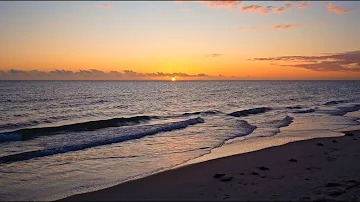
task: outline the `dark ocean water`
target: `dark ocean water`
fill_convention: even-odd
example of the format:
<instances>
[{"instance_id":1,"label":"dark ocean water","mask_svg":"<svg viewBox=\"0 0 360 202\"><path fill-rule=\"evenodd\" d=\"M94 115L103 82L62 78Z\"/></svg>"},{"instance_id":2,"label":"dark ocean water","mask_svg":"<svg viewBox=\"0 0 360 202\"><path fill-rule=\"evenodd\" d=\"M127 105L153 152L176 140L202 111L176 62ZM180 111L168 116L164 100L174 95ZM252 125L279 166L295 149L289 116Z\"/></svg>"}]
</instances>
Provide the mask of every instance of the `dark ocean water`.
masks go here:
<instances>
[{"instance_id":1,"label":"dark ocean water","mask_svg":"<svg viewBox=\"0 0 360 202\"><path fill-rule=\"evenodd\" d=\"M168 169L209 153L215 148L220 147L242 136L242 141L265 137L276 136L291 125L295 136L299 130L313 135L320 131L332 131L360 124L357 116L348 116L348 112L355 112L360 110L360 81L184 81L180 82L154 81L0 81L0 200L51 200L74 194L106 187L137 177Z\"/></svg>"}]
</instances>

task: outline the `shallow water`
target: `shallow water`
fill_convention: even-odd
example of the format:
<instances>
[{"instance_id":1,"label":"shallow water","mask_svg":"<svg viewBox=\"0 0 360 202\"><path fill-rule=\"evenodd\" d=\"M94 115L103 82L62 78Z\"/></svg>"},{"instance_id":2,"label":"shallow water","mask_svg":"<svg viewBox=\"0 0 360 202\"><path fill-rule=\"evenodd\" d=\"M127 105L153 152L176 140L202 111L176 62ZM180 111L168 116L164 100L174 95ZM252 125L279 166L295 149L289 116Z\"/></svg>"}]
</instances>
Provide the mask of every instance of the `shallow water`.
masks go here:
<instances>
[{"instance_id":1,"label":"shallow water","mask_svg":"<svg viewBox=\"0 0 360 202\"><path fill-rule=\"evenodd\" d=\"M321 136L343 128L359 125L360 93L360 82L356 81L185 81L181 82L153 81L0 81L0 200L52 200L75 194L107 187L136 177L145 176L158 171L171 168L210 153L215 148L241 141L244 148L247 141L252 142L271 137L282 137L294 140Z\"/></svg>"}]
</instances>

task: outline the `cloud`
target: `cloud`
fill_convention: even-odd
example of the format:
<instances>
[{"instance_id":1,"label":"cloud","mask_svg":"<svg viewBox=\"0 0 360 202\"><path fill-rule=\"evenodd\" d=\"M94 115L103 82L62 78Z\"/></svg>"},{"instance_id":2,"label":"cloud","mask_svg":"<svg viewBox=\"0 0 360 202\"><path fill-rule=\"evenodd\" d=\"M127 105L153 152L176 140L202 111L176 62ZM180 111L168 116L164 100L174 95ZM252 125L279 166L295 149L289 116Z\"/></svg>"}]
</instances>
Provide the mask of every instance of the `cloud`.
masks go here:
<instances>
[{"instance_id":1,"label":"cloud","mask_svg":"<svg viewBox=\"0 0 360 202\"><path fill-rule=\"evenodd\" d=\"M74 73L72 71L60 70L55 69L55 70L49 72L49 74L58 75L70 75Z\"/></svg>"},{"instance_id":2,"label":"cloud","mask_svg":"<svg viewBox=\"0 0 360 202\"><path fill-rule=\"evenodd\" d=\"M4 77L7 76L6 72L1 70L0 71L0 77Z\"/></svg>"},{"instance_id":3,"label":"cloud","mask_svg":"<svg viewBox=\"0 0 360 202\"><path fill-rule=\"evenodd\" d=\"M101 5L105 8L112 8L112 5L110 4L103 4Z\"/></svg>"},{"instance_id":4,"label":"cloud","mask_svg":"<svg viewBox=\"0 0 360 202\"><path fill-rule=\"evenodd\" d=\"M140 76L140 77L143 75L136 73L138 72L135 72L131 70L124 70L124 75L127 76L132 77L136 77Z\"/></svg>"},{"instance_id":5,"label":"cloud","mask_svg":"<svg viewBox=\"0 0 360 202\"><path fill-rule=\"evenodd\" d=\"M12 69L7 71L0 70L0 80L5 79L5 80L12 79L37 80L36 79L44 80L42 79L51 80L57 80L62 79L67 80L71 79L72 80L86 80L90 79L94 80L101 79L121 79L125 78L129 79L134 78L160 77L199 77L211 77L203 73L195 74L193 75L180 72L170 73L157 72L155 73L142 73L136 72L132 70L125 70L122 72L114 71L104 72L100 70L93 69L85 70L80 70L75 72L67 70L58 70L56 69L48 72L36 70L31 70L27 71L23 70Z\"/></svg>"},{"instance_id":6,"label":"cloud","mask_svg":"<svg viewBox=\"0 0 360 202\"><path fill-rule=\"evenodd\" d=\"M267 15L266 14L270 13L274 7L272 6L262 7L264 6L254 4L254 5L247 6L243 6L239 9L243 12L249 11L250 12L254 12L258 11L259 13L263 14Z\"/></svg>"},{"instance_id":7,"label":"cloud","mask_svg":"<svg viewBox=\"0 0 360 202\"><path fill-rule=\"evenodd\" d=\"M286 3L284 6L285 8L292 9L292 4L290 3Z\"/></svg>"},{"instance_id":8,"label":"cloud","mask_svg":"<svg viewBox=\"0 0 360 202\"><path fill-rule=\"evenodd\" d=\"M212 9L223 8L230 8L230 10L236 10L238 7L241 12L249 12L253 13L257 12L264 15L271 13L271 12L276 13L282 13L287 10L291 10L293 8L302 9L310 6L310 3L301 1L286 1L285 0L283 5L279 7L275 7L270 5L268 6L263 6L255 4L246 6L241 6L239 5L246 1L228 1L219 0L215 1L174 1L175 3L188 2L196 2L201 3L208 8ZM294 2L298 4L297 6L293 6Z\"/></svg>"},{"instance_id":9,"label":"cloud","mask_svg":"<svg viewBox=\"0 0 360 202\"><path fill-rule=\"evenodd\" d=\"M31 70L27 72L27 74L37 76L43 76L47 75L47 73L42 71L35 70Z\"/></svg>"},{"instance_id":10,"label":"cloud","mask_svg":"<svg viewBox=\"0 0 360 202\"><path fill-rule=\"evenodd\" d=\"M222 55L223 54L209 54L204 57L209 57L213 58L214 57L218 57Z\"/></svg>"},{"instance_id":11,"label":"cloud","mask_svg":"<svg viewBox=\"0 0 360 202\"><path fill-rule=\"evenodd\" d=\"M272 28L277 30L286 29L301 27L300 25L290 24L284 24L282 25L275 25L270 28ZM238 31L252 31L264 29L268 28L265 26L256 26L258 27L242 28L237 28Z\"/></svg>"},{"instance_id":12,"label":"cloud","mask_svg":"<svg viewBox=\"0 0 360 202\"><path fill-rule=\"evenodd\" d=\"M282 24L280 25L275 25L271 27L274 29L287 29L296 28L300 27L300 25L290 24Z\"/></svg>"},{"instance_id":13,"label":"cloud","mask_svg":"<svg viewBox=\"0 0 360 202\"><path fill-rule=\"evenodd\" d=\"M236 30L241 31L253 31L257 30L264 29L267 27L265 26L257 26L257 27L243 28L239 28Z\"/></svg>"},{"instance_id":14,"label":"cloud","mask_svg":"<svg viewBox=\"0 0 360 202\"><path fill-rule=\"evenodd\" d=\"M206 7L211 8L231 8L229 9L233 10L237 9L237 5L241 3L243 1L225 1L219 0L221 1L203 1L203 3Z\"/></svg>"},{"instance_id":15,"label":"cloud","mask_svg":"<svg viewBox=\"0 0 360 202\"><path fill-rule=\"evenodd\" d=\"M276 13L280 13L285 11L286 8L284 7L280 7L278 8L274 8L274 12Z\"/></svg>"},{"instance_id":16,"label":"cloud","mask_svg":"<svg viewBox=\"0 0 360 202\"><path fill-rule=\"evenodd\" d=\"M329 3L327 7L329 12L330 11L337 13L335 14L345 14L349 13L350 9L340 8L341 7L336 7L331 3Z\"/></svg>"},{"instance_id":17,"label":"cloud","mask_svg":"<svg viewBox=\"0 0 360 202\"><path fill-rule=\"evenodd\" d=\"M26 74L26 71L20 70L12 69L7 72L10 74L16 75L21 74Z\"/></svg>"},{"instance_id":18,"label":"cloud","mask_svg":"<svg viewBox=\"0 0 360 202\"><path fill-rule=\"evenodd\" d=\"M254 58L249 60L258 61L270 61L291 62L296 64L287 65L280 65L282 66L287 66L303 68L312 70L317 71L339 71L356 72L360 72L360 50L355 51L347 52L333 54L329 54L329 53L318 56L284 56L278 57L258 58Z\"/></svg>"},{"instance_id":19,"label":"cloud","mask_svg":"<svg viewBox=\"0 0 360 202\"><path fill-rule=\"evenodd\" d=\"M80 70L77 72L74 73L77 75L86 76L93 77L97 77L106 76L106 73L102 71L94 69L89 69L91 70Z\"/></svg>"},{"instance_id":20,"label":"cloud","mask_svg":"<svg viewBox=\"0 0 360 202\"><path fill-rule=\"evenodd\" d=\"M96 7L110 9L114 7L110 4L95 4L97 5L93 5L93 7Z\"/></svg>"},{"instance_id":21,"label":"cloud","mask_svg":"<svg viewBox=\"0 0 360 202\"><path fill-rule=\"evenodd\" d=\"M115 71L111 71L107 74L110 75L118 77L122 77L124 75L122 73Z\"/></svg>"},{"instance_id":22,"label":"cloud","mask_svg":"<svg viewBox=\"0 0 360 202\"><path fill-rule=\"evenodd\" d=\"M301 9L311 6L310 5L308 2L305 2L301 3L301 4L296 6L296 8Z\"/></svg>"},{"instance_id":23,"label":"cloud","mask_svg":"<svg viewBox=\"0 0 360 202\"><path fill-rule=\"evenodd\" d=\"M275 7L270 5L271 6L263 6L255 4L247 6L244 6L240 7L240 11L245 12L257 12L265 15L271 13L271 12L276 13L281 13L287 10L291 10L293 7L294 6L290 3L285 3L284 5L279 7ZM309 3L308 5L310 5Z\"/></svg>"}]
</instances>

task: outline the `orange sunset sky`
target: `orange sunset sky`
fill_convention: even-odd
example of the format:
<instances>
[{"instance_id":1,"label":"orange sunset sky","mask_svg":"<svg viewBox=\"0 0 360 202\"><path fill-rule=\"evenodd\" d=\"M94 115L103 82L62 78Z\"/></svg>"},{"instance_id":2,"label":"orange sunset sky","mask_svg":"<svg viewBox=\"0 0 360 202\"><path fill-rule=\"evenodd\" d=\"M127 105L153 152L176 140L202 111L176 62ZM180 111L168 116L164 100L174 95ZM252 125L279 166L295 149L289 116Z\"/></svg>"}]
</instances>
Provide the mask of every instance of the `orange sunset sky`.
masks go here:
<instances>
[{"instance_id":1,"label":"orange sunset sky","mask_svg":"<svg viewBox=\"0 0 360 202\"><path fill-rule=\"evenodd\" d=\"M168 80L173 76L178 80L287 79L360 79L360 2L352 1L333 2L321 1L263 1L167 1L129 2L125 1L33 2L1 1L0 6L0 80L14 79L45 80L73 79L146 80Z\"/></svg>"}]
</instances>

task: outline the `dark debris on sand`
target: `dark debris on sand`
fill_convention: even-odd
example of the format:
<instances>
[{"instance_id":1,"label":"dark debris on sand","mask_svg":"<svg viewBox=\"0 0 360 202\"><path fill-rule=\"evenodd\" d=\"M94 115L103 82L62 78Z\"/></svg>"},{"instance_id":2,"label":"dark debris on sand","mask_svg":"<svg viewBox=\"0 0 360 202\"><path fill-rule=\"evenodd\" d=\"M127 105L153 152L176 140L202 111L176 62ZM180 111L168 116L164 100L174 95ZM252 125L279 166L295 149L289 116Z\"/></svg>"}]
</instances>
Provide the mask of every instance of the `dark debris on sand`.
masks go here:
<instances>
[{"instance_id":1,"label":"dark debris on sand","mask_svg":"<svg viewBox=\"0 0 360 202\"><path fill-rule=\"evenodd\" d=\"M359 183L355 180L349 180L346 182L351 183Z\"/></svg>"},{"instance_id":2,"label":"dark debris on sand","mask_svg":"<svg viewBox=\"0 0 360 202\"><path fill-rule=\"evenodd\" d=\"M349 132L345 133L345 136L355 136L351 133L347 133Z\"/></svg>"},{"instance_id":3,"label":"dark debris on sand","mask_svg":"<svg viewBox=\"0 0 360 202\"><path fill-rule=\"evenodd\" d=\"M291 159L288 161L293 162L297 162L299 161L295 159Z\"/></svg>"},{"instance_id":4,"label":"dark debris on sand","mask_svg":"<svg viewBox=\"0 0 360 202\"><path fill-rule=\"evenodd\" d=\"M213 177L216 178L220 178L224 176L226 174L220 173L215 174Z\"/></svg>"},{"instance_id":5,"label":"dark debris on sand","mask_svg":"<svg viewBox=\"0 0 360 202\"><path fill-rule=\"evenodd\" d=\"M345 193L345 191L339 190L335 190L337 191L333 191L329 193L329 196L337 196L341 195Z\"/></svg>"},{"instance_id":6,"label":"dark debris on sand","mask_svg":"<svg viewBox=\"0 0 360 202\"><path fill-rule=\"evenodd\" d=\"M271 170L270 169L264 166L258 167L259 170L263 170L263 171L267 170Z\"/></svg>"},{"instance_id":7,"label":"dark debris on sand","mask_svg":"<svg viewBox=\"0 0 360 202\"><path fill-rule=\"evenodd\" d=\"M334 143L335 143L339 142L336 140L331 141Z\"/></svg>"},{"instance_id":8,"label":"dark debris on sand","mask_svg":"<svg viewBox=\"0 0 360 202\"><path fill-rule=\"evenodd\" d=\"M318 143L315 145L320 146L324 146L324 144L322 143Z\"/></svg>"},{"instance_id":9,"label":"dark debris on sand","mask_svg":"<svg viewBox=\"0 0 360 202\"><path fill-rule=\"evenodd\" d=\"M225 182L227 181L230 181L234 178L232 177L227 177L229 178L224 178L220 180Z\"/></svg>"},{"instance_id":10,"label":"dark debris on sand","mask_svg":"<svg viewBox=\"0 0 360 202\"><path fill-rule=\"evenodd\" d=\"M332 183L327 183L325 187L337 187L342 185L338 183L336 183L330 182Z\"/></svg>"},{"instance_id":11,"label":"dark debris on sand","mask_svg":"<svg viewBox=\"0 0 360 202\"><path fill-rule=\"evenodd\" d=\"M251 172L251 175L259 175L259 173L257 172Z\"/></svg>"}]
</instances>

